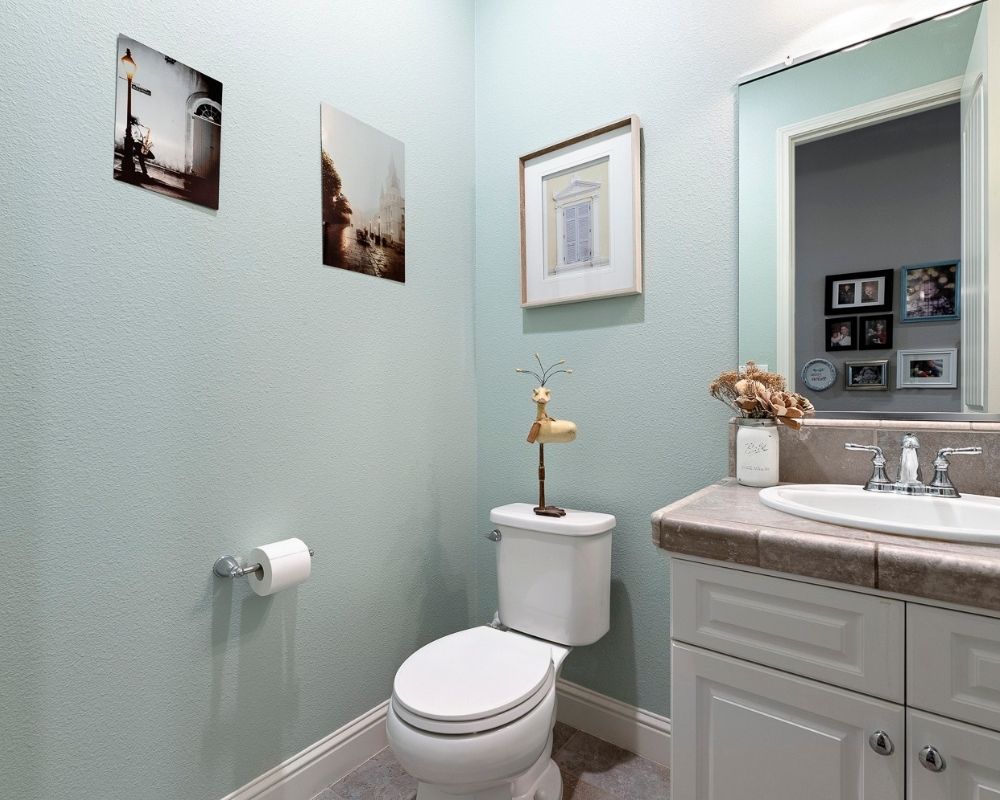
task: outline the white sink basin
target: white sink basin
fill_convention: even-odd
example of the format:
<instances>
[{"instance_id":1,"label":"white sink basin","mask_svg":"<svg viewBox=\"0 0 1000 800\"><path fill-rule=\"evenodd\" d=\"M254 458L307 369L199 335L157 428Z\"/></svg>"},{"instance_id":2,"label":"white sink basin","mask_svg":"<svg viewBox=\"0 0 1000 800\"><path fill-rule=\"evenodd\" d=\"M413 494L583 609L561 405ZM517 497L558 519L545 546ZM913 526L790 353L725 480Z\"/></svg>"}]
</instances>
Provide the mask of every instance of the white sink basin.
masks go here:
<instances>
[{"instance_id":1,"label":"white sink basin","mask_svg":"<svg viewBox=\"0 0 1000 800\"><path fill-rule=\"evenodd\" d=\"M864 491L860 486L816 484L812 485L782 485L762 489L759 494L761 502L771 508L802 517L845 526L896 534L958 542L974 542L1000 545L1000 498L965 494L959 498L946 498L930 496L911 496Z\"/></svg>"}]
</instances>

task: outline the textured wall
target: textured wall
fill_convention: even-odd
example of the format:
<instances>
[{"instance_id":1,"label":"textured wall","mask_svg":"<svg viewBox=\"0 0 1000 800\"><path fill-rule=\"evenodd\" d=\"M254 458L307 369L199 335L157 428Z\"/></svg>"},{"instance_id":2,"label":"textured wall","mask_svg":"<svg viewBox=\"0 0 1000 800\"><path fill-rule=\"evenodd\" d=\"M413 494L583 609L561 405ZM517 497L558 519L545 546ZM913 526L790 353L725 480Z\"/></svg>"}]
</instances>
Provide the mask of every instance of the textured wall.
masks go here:
<instances>
[{"instance_id":1,"label":"textured wall","mask_svg":"<svg viewBox=\"0 0 1000 800\"><path fill-rule=\"evenodd\" d=\"M21 800L79 798L216 799L387 698L394 670L415 647L467 623L473 591L469 542L474 525L474 443L472 342L473 176L473 7L463 2L153 3L2 0L0 241L0 486L4 621L0 638L0 795ZM120 31L224 81L221 209L217 214L112 180L115 44ZM328 101L406 142L408 202L406 285L320 266L319 101ZM295 534L317 549L313 577L304 586L266 599L210 573L215 556Z\"/></svg>"},{"instance_id":2,"label":"textured wall","mask_svg":"<svg viewBox=\"0 0 1000 800\"><path fill-rule=\"evenodd\" d=\"M533 415L530 379L512 373L538 350L547 358L567 357L577 373L553 382L552 414L577 421L580 433L575 444L551 447L546 454L550 500L572 507L611 512L618 517L613 559L612 630L601 642L570 655L564 676L612 696L666 714L669 704L667 559L651 545L649 513L726 473L726 409L705 396L707 380L737 357L736 81L744 74L833 43L844 44L901 18L942 9L942 2L832 0L811 6L767 0L705 4L681 0L632 0L614 4L593 0L479 0L477 7L477 118L476 342L479 436L479 518L499 503L534 499L535 453L523 440ZM518 304L518 205L516 169L518 155L631 113L638 114L643 125L645 295L523 311ZM493 554L486 542L477 545L482 618L495 608Z\"/></svg>"}]
</instances>

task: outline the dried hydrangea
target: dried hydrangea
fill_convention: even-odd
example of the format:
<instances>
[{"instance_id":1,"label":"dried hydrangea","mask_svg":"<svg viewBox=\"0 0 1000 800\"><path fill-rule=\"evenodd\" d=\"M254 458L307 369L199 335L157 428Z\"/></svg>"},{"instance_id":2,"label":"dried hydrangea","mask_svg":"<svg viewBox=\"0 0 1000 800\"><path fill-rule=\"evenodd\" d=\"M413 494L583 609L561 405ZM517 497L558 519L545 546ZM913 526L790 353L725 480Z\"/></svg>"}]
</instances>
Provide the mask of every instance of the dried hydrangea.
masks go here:
<instances>
[{"instance_id":1,"label":"dried hydrangea","mask_svg":"<svg viewBox=\"0 0 1000 800\"><path fill-rule=\"evenodd\" d=\"M815 409L809 400L801 395L787 390L785 380L781 375L761 370L753 361L748 361L743 371L725 371L708 386L710 394L726 404L740 417L758 419L771 419L797 430L801 427L804 416L813 413Z\"/></svg>"}]
</instances>

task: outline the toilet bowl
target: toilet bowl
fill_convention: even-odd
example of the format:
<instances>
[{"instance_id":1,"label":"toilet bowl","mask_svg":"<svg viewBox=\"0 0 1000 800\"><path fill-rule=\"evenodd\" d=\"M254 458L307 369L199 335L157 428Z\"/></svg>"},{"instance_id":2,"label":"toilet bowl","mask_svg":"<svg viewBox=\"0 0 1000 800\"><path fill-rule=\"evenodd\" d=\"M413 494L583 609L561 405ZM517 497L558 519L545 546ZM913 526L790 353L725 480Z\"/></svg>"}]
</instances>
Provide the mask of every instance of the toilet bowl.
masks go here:
<instances>
[{"instance_id":1,"label":"toilet bowl","mask_svg":"<svg viewBox=\"0 0 1000 800\"><path fill-rule=\"evenodd\" d=\"M467 629L431 642L412 654L397 671L387 716L387 736L398 762L419 782L417 800L561 800L561 775L551 756L556 709L556 684L562 664L573 646L593 643L607 632L609 617L611 530L616 522L613 516L572 510L559 519L537 517L528 504L514 504L492 510L490 519L500 527L490 537L497 545L500 620L517 621L517 631L498 624Z\"/></svg>"},{"instance_id":2,"label":"toilet bowl","mask_svg":"<svg viewBox=\"0 0 1000 800\"><path fill-rule=\"evenodd\" d=\"M569 648L511 631L482 626L442 637L410 656L397 673L387 719L388 738L398 761L420 783L419 800L505 798L559 799L562 785L558 770L551 762L551 733L555 721L556 679Z\"/></svg>"}]
</instances>

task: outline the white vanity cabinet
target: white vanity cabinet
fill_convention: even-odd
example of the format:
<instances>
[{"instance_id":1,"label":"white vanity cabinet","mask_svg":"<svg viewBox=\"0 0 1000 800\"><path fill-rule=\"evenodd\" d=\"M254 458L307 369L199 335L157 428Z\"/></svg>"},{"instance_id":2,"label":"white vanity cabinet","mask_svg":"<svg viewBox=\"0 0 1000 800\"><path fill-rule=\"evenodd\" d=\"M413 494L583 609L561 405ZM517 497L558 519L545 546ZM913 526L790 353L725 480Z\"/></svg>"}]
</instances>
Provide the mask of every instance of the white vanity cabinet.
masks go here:
<instances>
[{"instance_id":1,"label":"white vanity cabinet","mask_svg":"<svg viewBox=\"0 0 1000 800\"><path fill-rule=\"evenodd\" d=\"M675 800L1000 800L1000 619L908 602L898 599L682 559L672 558L672 783Z\"/></svg>"}]
</instances>

